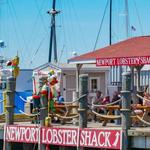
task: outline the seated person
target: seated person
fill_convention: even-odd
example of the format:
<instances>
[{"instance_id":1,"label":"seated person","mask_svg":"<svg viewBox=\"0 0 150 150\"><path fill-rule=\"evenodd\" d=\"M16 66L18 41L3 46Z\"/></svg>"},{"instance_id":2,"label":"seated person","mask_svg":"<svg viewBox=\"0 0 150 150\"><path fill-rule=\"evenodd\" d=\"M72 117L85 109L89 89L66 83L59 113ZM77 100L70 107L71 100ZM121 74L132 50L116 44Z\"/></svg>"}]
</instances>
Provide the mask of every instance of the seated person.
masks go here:
<instances>
[{"instance_id":1,"label":"seated person","mask_svg":"<svg viewBox=\"0 0 150 150\"><path fill-rule=\"evenodd\" d=\"M92 102L93 105L102 105L103 97L102 96L102 92L101 91L97 91L96 94L96 95L97 96L93 97ZM104 113L103 108L98 106L92 106L92 109L98 113ZM97 121L96 115L95 114L93 119L96 121Z\"/></svg>"},{"instance_id":2,"label":"seated person","mask_svg":"<svg viewBox=\"0 0 150 150\"><path fill-rule=\"evenodd\" d=\"M59 96L58 99L58 104L63 104L64 100L63 96Z\"/></svg>"},{"instance_id":3,"label":"seated person","mask_svg":"<svg viewBox=\"0 0 150 150\"><path fill-rule=\"evenodd\" d=\"M144 96L143 99L143 104L142 105L140 104L132 104L132 107L136 115L138 115L145 121L150 122L150 111L145 109L143 113L143 110L139 109L137 109L137 106L143 106L141 105L150 107L150 94L146 92L144 92L143 95ZM135 125L139 124L139 120L137 120L133 122L135 123L133 124L137 124Z\"/></svg>"},{"instance_id":4,"label":"seated person","mask_svg":"<svg viewBox=\"0 0 150 150\"><path fill-rule=\"evenodd\" d=\"M146 92L144 92L143 105L146 106L150 106L150 94Z\"/></svg>"},{"instance_id":5,"label":"seated person","mask_svg":"<svg viewBox=\"0 0 150 150\"><path fill-rule=\"evenodd\" d=\"M102 105L103 97L102 96L102 92L101 91L97 91L96 94L96 95L97 96L93 97L92 102L92 104L98 105ZM94 106L93 109L98 112L100 112L101 108L96 106Z\"/></svg>"},{"instance_id":6,"label":"seated person","mask_svg":"<svg viewBox=\"0 0 150 150\"><path fill-rule=\"evenodd\" d=\"M150 94L146 92L144 92L143 105L144 106L146 106L150 107ZM150 110L146 110L145 108L144 112L143 117L142 119L148 122L150 122Z\"/></svg>"},{"instance_id":7,"label":"seated person","mask_svg":"<svg viewBox=\"0 0 150 150\"><path fill-rule=\"evenodd\" d=\"M110 103L110 96L107 96L103 98L102 103L104 105Z\"/></svg>"},{"instance_id":8,"label":"seated person","mask_svg":"<svg viewBox=\"0 0 150 150\"><path fill-rule=\"evenodd\" d=\"M58 92L57 101L56 99L57 104L63 104L64 100L64 98L61 94L59 90Z\"/></svg>"},{"instance_id":9,"label":"seated person","mask_svg":"<svg viewBox=\"0 0 150 150\"><path fill-rule=\"evenodd\" d=\"M116 91L113 93L112 102L114 102L120 99L122 97L118 94L120 93ZM114 105L119 105L120 103L119 102Z\"/></svg>"}]
</instances>

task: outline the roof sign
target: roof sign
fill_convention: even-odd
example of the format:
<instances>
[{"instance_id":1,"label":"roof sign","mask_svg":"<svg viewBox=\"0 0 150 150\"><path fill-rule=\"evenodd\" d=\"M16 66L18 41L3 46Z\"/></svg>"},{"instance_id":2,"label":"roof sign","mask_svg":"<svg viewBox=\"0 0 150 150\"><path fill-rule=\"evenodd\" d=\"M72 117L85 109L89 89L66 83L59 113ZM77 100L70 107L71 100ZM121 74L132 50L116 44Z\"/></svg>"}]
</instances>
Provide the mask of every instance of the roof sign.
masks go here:
<instances>
[{"instance_id":1,"label":"roof sign","mask_svg":"<svg viewBox=\"0 0 150 150\"><path fill-rule=\"evenodd\" d=\"M141 65L150 64L150 56L143 56L139 57L124 57L108 58L97 58L96 61L96 66L136 66Z\"/></svg>"}]
</instances>

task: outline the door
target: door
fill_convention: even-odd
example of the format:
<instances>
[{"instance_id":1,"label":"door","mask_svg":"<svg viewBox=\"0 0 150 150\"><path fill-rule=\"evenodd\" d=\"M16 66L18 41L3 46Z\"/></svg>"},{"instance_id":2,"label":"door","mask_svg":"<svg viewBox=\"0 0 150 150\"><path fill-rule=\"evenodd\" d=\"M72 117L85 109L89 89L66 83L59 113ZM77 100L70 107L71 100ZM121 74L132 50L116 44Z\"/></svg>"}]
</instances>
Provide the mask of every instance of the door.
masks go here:
<instances>
[{"instance_id":1,"label":"door","mask_svg":"<svg viewBox=\"0 0 150 150\"><path fill-rule=\"evenodd\" d=\"M75 75L70 75L72 74L68 75L68 74L64 76L63 79L63 93L65 100L65 101L69 102L73 100L73 91L76 91L76 80Z\"/></svg>"}]
</instances>

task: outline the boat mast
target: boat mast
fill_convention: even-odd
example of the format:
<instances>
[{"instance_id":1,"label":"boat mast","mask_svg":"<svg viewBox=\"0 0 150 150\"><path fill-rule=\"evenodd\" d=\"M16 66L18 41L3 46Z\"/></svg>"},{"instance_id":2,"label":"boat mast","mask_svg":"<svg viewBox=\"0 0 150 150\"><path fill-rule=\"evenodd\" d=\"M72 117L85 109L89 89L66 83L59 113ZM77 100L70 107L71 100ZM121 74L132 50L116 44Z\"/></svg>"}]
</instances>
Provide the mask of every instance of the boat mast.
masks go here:
<instances>
[{"instance_id":1,"label":"boat mast","mask_svg":"<svg viewBox=\"0 0 150 150\"><path fill-rule=\"evenodd\" d=\"M57 14L61 11L57 11L55 8L56 2L56 0L53 0L52 6L52 10L47 12L47 13L51 15L51 25L50 38L49 53L48 63L49 62L53 61L52 60L52 48L54 48L54 62L57 63L58 62L57 53L57 48L56 35L56 31L55 18L56 14Z\"/></svg>"},{"instance_id":2,"label":"boat mast","mask_svg":"<svg viewBox=\"0 0 150 150\"><path fill-rule=\"evenodd\" d=\"M129 38L129 15L128 4L128 0L125 0L125 8L126 22L126 38Z\"/></svg>"},{"instance_id":3,"label":"boat mast","mask_svg":"<svg viewBox=\"0 0 150 150\"><path fill-rule=\"evenodd\" d=\"M112 36L112 0L110 0L110 11L109 24L109 45L113 44L112 43L112 38L111 40Z\"/></svg>"}]
</instances>

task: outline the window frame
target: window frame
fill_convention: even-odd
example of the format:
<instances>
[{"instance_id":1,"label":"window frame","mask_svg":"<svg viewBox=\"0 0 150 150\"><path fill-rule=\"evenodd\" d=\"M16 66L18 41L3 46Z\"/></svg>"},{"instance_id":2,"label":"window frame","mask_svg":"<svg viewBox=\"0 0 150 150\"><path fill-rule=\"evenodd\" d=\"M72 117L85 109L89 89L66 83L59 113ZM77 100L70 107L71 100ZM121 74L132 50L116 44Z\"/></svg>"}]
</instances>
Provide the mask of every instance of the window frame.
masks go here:
<instances>
[{"instance_id":1,"label":"window frame","mask_svg":"<svg viewBox=\"0 0 150 150\"><path fill-rule=\"evenodd\" d=\"M100 77L91 77L89 78L90 84L89 83L90 87L90 91L92 92L95 92L96 90L100 90ZM92 89L92 80L95 79L97 80L97 89Z\"/></svg>"}]
</instances>

